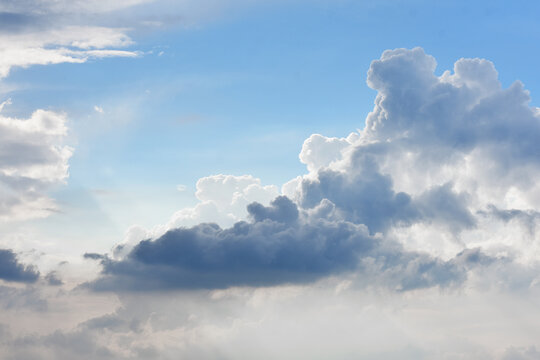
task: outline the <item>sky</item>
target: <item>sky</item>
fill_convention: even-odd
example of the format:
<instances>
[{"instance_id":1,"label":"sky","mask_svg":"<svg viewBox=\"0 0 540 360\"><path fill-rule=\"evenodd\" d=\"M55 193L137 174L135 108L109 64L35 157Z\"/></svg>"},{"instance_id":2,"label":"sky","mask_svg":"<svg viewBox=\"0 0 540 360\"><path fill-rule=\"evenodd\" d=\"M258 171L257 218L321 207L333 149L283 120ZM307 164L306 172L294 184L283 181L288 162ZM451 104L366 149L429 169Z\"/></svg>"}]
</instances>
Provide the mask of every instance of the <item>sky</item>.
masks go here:
<instances>
[{"instance_id":1,"label":"sky","mask_svg":"<svg viewBox=\"0 0 540 360\"><path fill-rule=\"evenodd\" d=\"M319 0L86 0L0 0L0 353L3 359L484 359L512 360L540 358L540 247L536 229L540 222L540 74L537 70L540 4L531 1Z\"/></svg>"}]
</instances>

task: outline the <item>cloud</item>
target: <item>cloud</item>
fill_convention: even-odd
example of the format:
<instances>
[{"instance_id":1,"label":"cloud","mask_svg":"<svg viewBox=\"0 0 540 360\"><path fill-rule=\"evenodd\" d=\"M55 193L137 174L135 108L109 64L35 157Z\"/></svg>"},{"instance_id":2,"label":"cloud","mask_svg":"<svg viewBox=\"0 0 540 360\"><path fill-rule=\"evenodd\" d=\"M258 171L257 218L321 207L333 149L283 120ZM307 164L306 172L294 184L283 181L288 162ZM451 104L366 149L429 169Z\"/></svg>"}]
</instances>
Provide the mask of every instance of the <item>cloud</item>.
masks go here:
<instances>
[{"instance_id":1,"label":"cloud","mask_svg":"<svg viewBox=\"0 0 540 360\"><path fill-rule=\"evenodd\" d=\"M494 194L485 192L497 189L503 201L511 186L523 193L535 187L532 179L538 171L538 154L540 150L537 139L540 134L540 125L536 112L528 105L529 95L520 82L516 82L507 89L502 89L492 62L479 59L461 59L456 62L453 74L448 71L439 77L434 74L436 61L419 48L411 50L400 49L384 52L381 59L373 62L368 73L368 85L378 91L373 111L368 115L359 145L352 152L366 152L374 142L381 147L378 161L382 170L390 174L398 186L410 193L417 193L430 186L453 182L457 188L477 192L483 202L496 200ZM473 180L479 189L471 189Z\"/></svg>"},{"instance_id":2,"label":"cloud","mask_svg":"<svg viewBox=\"0 0 540 360\"><path fill-rule=\"evenodd\" d=\"M48 285L53 286L58 286L63 285L63 281L59 278L57 272L55 271L51 271L44 277L48 284Z\"/></svg>"},{"instance_id":3,"label":"cloud","mask_svg":"<svg viewBox=\"0 0 540 360\"><path fill-rule=\"evenodd\" d=\"M37 110L27 119L22 119L0 116L0 220L18 220L46 216L56 210L56 204L45 194L52 186L63 183L68 176L68 161L73 152L72 148L63 144L63 139L67 135L66 118L64 114L43 110Z\"/></svg>"},{"instance_id":4,"label":"cloud","mask_svg":"<svg viewBox=\"0 0 540 360\"><path fill-rule=\"evenodd\" d=\"M128 34L131 28L119 26L118 21L106 20L117 13L149 1L141 0L84 1L47 1L25 0L23 1L3 1L0 5L0 37L0 79L8 76L12 69L17 67L24 68L35 65L45 65L65 63L83 63L91 59L110 57L136 57L142 54L138 51L123 49L134 44Z\"/></svg>"},{"instance_id":5,"label":"cloud","mask_svg":"<svg viewBox=\"0 0 540 360\"><path fill-rule=\"evenodd\" d=\"M304 161L308 166L309 174L295 178L283 186L283 192L306 208L312 208L325 199L331 202L340 218L367 225L371 232L401 233L398 240L411 249L429 250L435 256L455 254L468 246L480 246L495 253L504 245L511 245L521 259L530 258L527 249L491 231L495 223L500 222L500 216L487 210L494 208L504 212L534 212L540 205L540 187L534 179L540 175L539 153L540 119L535 108L528 106L529 95L520 82L516 82L506 89L502 88L493 63L482 59L460 59L455 64L453 72L447 71L440 76L435 75L436 61L420 48L388 50L377 60L373 61L368 72L367 84L378 92L373 110L367 117L365 128L347 139L331 139L313 135L304 145L301 157L312 156ZM511 232L521 232L521 225L514 222ZM318 146L322 149L318 153L308 149ZM474 241L480 236L484 242Z\"/></svg>"},{"instance_id":6,"label":"cloud","mask_svg":"<svg viewBox=\"0 0 540 360\"><path fill-rule=\"evenodd\" d=\"M530 347L526 349L512 347L506 351L502 358L502 360L531 360L536 359L540 356L540 352L533 346Z\"/></svg>"},{"instance_id":7,"label":"cloud","mask_svg":"<svg viewBox=\"0 0 540 360\"><path fill-rule=\"evenodd\" d=\"M19 263L15 254L12 250L6 249L0 249L0 279L11 282L16 282L31 283L36 282L39 277L39 273L34 267L30 266L25 266Z\"/></svg>"},{"instance_id":8,"label":"cloud","mask_svg":"<svg viewBox=\"0 0 540 360\"><path fill-rule=\"evenodd\" d=\"M455 262L440 261L423 254L403 251L398 244L385 242L381 238L370 236L365 226L343 221L331 222L316 216L301 218L296 204L286 197L276 197L269 207L254 202L247 207L254 222L238 222L232 228L222 229L214 224L201 224L193 227L172 230L155 240L141 241L122 261L101 257L103 269L102 276L86 286L96 290L133 291L173 289L224 288L235 286L265 286L295 283L309 283L327 276L350 272L359 272L372 277L378 277L384 285L400 290L408 290L439 285L443 287L462 282L465 278L464 269Z\"/></svg>"},{"instance_id":9,"label":"cloud","mask_svg":"<svg viewBox=\"0 0 540 360\"><path fill-rule=\"evenodd\" d=\"M34 65L43 65L65 63L82 63L92 58L117 57L136 57L141 54L136 51L127 51L118 49L132 44L131 40L126 34L127 29L90 26L66 26L59 28L36 29L28 32L0 34L0 78L7 76L13 67L20 67L24 68Z\"/></svg>"},{"instance_id":10,"label":"cloud","mask_svg":"<svg viewBox=\"0 0 540 360\"><path fill-rule=\"evenodd\" d=\"M528 106L528 94L518 82L503 90L492 62L478 59L459 59L451 72L435 75L436 61L419 48L386 50L379 60L373 61L368 72L367 85L378 91L373 111L367 116L365 128L344 138L328 138L315 133L304 142L299 159L307 165L308 174L293 179L282 188L285 195L276 197L269 206L257 202L250 193L258 193L268 201L275 188L261 186L259 180L249 176L215 175L198 180L196 196L201 201L196 207L179 211L162 233L144 231L115 249L115 258L102 257L103 275L87 286L101 290L136 290L188 288L226 288L234 286L263 286L313 282L329 276L360 274L355 281L367 285L375 283L399 291L438 286L444 287L464 282L468 274L482 268L498 273L501 268L511 269L513 261L533 266L526 248L504 240L492 232L493 224L507 221L502 214L530 213L540 199L534 176L540 173L539 153L540 120L536 111ZM528 287L534 280L526 270L512 270L519 274L514 282ZM207 222L222 221L224 213L229 220L239 221L224 228ZM251 220L246 222L241 208L246 208ZM513 245L515 252L500 251Z\"/></svg>"},{"instance_id":11,"label":"cloud","mask_svg":"<svg viewBox=\"0 0 540 360\"><path fill-rule=\"evenodd\" d=\"M352 133L346 138L337 138L335 137L329 138L319 134L314 134L304 141L299 157L300 161L307 166L308 170L314 172L321 168L329 166L334 161L340 160L342 157L342 151L351 145L358 138L358 134Z\"/></svg>"}]
</instances>

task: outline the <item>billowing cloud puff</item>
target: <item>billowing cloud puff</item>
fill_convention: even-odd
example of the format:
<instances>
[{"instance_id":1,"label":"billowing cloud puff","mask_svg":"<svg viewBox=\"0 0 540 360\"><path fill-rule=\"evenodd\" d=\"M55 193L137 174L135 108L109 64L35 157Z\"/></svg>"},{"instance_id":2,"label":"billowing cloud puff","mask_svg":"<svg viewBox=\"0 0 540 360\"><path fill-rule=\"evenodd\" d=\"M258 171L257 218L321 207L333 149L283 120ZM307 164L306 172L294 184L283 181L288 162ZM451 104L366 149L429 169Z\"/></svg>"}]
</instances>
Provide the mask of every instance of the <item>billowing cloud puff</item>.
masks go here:
<instances>
[{"instance_id":1,"label":"billowing cloud puff","mask_svg":"<svg viewBox=\"0 0 540 360\"><path fill-rule=\"evenodd\" d=\"M352 133L346 138L337 138L335 137L329 138L319 134L314 134L304 141L299 157L300 161L305 164L309 170L314 172L321 168L326 167L335 161L342 159L342 151L348 147L358 138L358 134Z\"/></svg>"},{"instance_id":2,"label":"billowing cloud puff","mask_svg":"<svg viewBox=\"0 0 540 360\"><path fill-rule=\"evenodd\" d=\"M380 60L374 61L368 73L368 85L378 91L374 109L368 116L358 145L349 151L359 153L371 152L375 143L379 146L377 160L382 172L391 175L398 189L414 195L430 187L452 182L455 188L464 190L475 196L479 207L491 202L504 207L526 206L533 207L538 206L535 177L539 168L538 156L539 152L540 121L534 108L528 106L529 94L518 81L504 90L497 79L497 73L491 61L476 59L462 59L456 62L453 74L447 71L438 77L434 74L436 64L434 59L424 53L421 48L410 50L401 49L384 52ZM515 189L523 204L509 198L510 189Z\"/></svg>"},{"instance_id":3,"label":"billowing cloud puff","mask_svg":"<svg viewBox=\"0 0 540 360\"><path fill-rule=\"evenodd\" d=\"M250 203L256 201L266 204L279 194L277 187L272 185L261 185L261 180L250 175L237 176L220 174L202 178L197 181L195 195L200 202L195 207L181 210L173 215L168 224L168 228L174 228L180 226L186 226L195 225L201 222L217 222L221 225L228 226L247 215L246 206Z\"/></svg>"},{"instance_id":4,"label":"billowing cloud puff","mask_svg":"<svg viewBox=\"0 0 540 360\"><path fill-rule=\"evenodd\" d=\"M0 219L5 220L22 219L47 216L50 212L56 210L56 206L52 200L46 196L46 191L52 186L64 182L68 175L68 161L74 151L71 147L63 145L63 140L67 133L66 118L64 114L42 110L36 110L29 119L20 119L0 116Z\"/></svg>"}]
</instances>

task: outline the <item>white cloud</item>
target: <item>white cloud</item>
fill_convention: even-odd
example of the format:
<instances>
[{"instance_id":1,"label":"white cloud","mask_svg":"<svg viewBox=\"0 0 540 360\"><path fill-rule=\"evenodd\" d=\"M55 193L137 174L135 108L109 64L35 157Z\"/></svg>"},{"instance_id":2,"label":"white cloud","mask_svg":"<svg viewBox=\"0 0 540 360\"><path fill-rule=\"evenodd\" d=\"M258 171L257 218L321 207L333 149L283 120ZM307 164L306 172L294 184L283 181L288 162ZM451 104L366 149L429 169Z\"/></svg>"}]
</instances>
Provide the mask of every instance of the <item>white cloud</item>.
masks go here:
<instances>
[{"instance_id":1,"label":"white cloud","mask_svg":"<svg viewBox=\"0 0 540 360\"><path fill-rule=\"evenodd\" d=\"M412 204L422 215L418 217L400 218L388 229L410 249L428 251L434 255L448 258L467 247L479 246L486 251L497 254L505 247L522 261L538 261L540 257L529 252L537 234L520 221L502 219L499 211L533 213L540 208L540 186L536 180L540 174L540 118L536 109L528 106L529 96L520 81L503 90L493 63L482 59L461 59L456 62L453 72L446 71L440 76L435 75L436 60L418 48L412 50L401 49L385 51L379 60L374 60L368 73L368 85L378 91L373 111L367 116L365 127L354 141L313 135L305 142L300 157L308 166L309 174L292 180L283 186L283 193L299 201L313 200L305 206L314 207L318 201L325 198L336 206L338 214L356 214L357 221L380 224L374 220L390 216L389 203L383 201L383 182L388 181L388 190L409 195ZM382 213L373 218L380 208ZM362 216L363 206L368 206Z\"/></svg>"},{"instance_id":2,"label":"white cloud","mask_svg":"<svg viewBox=\"0 0 540 360\"><path fill-rule=\"evenodd\" d=\"M133 43L126 33L127 29L122 29L88 26L67 26L65 27L19 33L0 33L0 77L6 77L13 67L27 67L33 65L43 65L65 63L82 63L91 58L116 57L134 57L139 56L139 52L120 50L115 48L128 46Z\"/></svg>"},{"instance_id":3,"label":"white cloud","mask_svg":"<svg viewBox=\"0 0 540 360\"><path fill-rule=\"evenodd\" d=\"M478 59L461 59L456 62L453 73L447 71L440 76L435 75L436 61L419 48L411 50L401 49L384 52L380 59L373 62L368 73L368 85L378 91L373 111L366 117L366 128L345 138L329 138L315 133L304 142L299 159L308 166L309 173L291 180L283 186L282 193L295 200L307 224L321 217L331 221L343 221L366 226L372 234L381 233L385 238L401 243L410 251L425 251L435 257L450 260L466 249L477 248L494 258L505 257L526 265L534 264L540 257L529 250L535 239L536 212L540 205L540 187L535 180L540 174L540 144L540 119L536 110L528 105L528 93L518 81L506 90L500 85L494 65L489 61ZM247 176L215 175L198 180L196 196L201 202L194 207L177 211L167 225L149 233L155 238L176 227L194 226L202 222L216 222L224 227L246 218L245 206L254 200L266 204L279 193L276 187L260 185L260 180Z\"/></svg>"},{"instance_id":4,"label":"white cloud","mask_svg":"<svg viewBox=\"0 0 540 360\"><path fill-rule=\"evenodd\" d=\"M239 176L219 174L201 178L197 182L195 195L199 201L194 207L182 209L174 213L166 224L156 226L152 229L144 229L139 226L133 226L127 233L120 245L116 250L115 256L120 257L125 255L139 242L144 239L153 238L163 235L166 231L180 227L187 227L196 225L202 222L216 223L222 226L231 226L234 222L246 219L248 215L247 205L253 202L267 204L279 194L278 188L273 185L262 185L261 180L250 175L243 175ZM178 185L178 191L185 191L186 185Z\"/></svg>"},{"instance_id":5,"label":"white cloud","mask_svg":"<svg viewBox=\"0 0 540 360\"><path fill-rule=\"evenodd\" d=\"M0 192L2 200L0 204L0 218L4 220L22 219L47 216L52 211L57 211L55 203L46 194L47 190L56 184L63 183L68 176L68 161L74 151L71 147L63 145L63 140L67 133L66 118L64 114L41 110L36 110L29 119L22 119L0 116Z\"/></svg>"},{"instance_id":6,"label":"white cloud","mask_svg":"<svg viewBox=\"0 0 540 360\"><path fill-rule=\"evenodd\" d=\"M200 201L195 207L183 209L175 213L168 222L165 228L170 229L182 226L190 226L195 225L201 222L215 222L223 226L228 226L237 221L246 218L247 214L246 206L250 203L256 201L267 204L279 194L277 187L272 185L261 185L261 180L250 175L245 175L239 176L218 174L199 179L196 185L196 197Z\"/></svg>"},{"instance_id":7,"label":"white cloud","mask_svg":"<svg viewBox=\"0 0 540 360\"><path fill-rule=\"evenodd\" d=\"M334 137L330 138L319 134L314 134L304 141L299 157L301 162L307 165L308 170L315 173L318 169L329 166L332 162L337 161L342 159L342 150L348 147L357 140L359 134L352 133L346 138L338 138Z\"/></svg>"}]
</instances>

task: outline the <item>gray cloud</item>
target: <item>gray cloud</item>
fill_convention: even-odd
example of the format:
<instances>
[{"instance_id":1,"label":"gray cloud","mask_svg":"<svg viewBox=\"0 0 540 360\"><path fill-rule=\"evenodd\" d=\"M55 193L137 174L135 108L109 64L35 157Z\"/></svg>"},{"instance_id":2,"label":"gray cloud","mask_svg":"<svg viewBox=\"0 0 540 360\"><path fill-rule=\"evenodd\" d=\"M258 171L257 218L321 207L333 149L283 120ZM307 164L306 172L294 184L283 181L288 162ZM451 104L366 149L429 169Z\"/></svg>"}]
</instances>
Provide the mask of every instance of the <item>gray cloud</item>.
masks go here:
<instances>
[{"instance_id":1,"label":"gray cloud","mask_svg":"<svg viewBox=\"0 0 540 360\"><path fill-rule=\"evenodd\" d=\"M63 281L59 278L57 272L53 271L52 271L48 273L44 278L50 286L59 286L63 285Z\"/></svg>"},{"instance_id":2,"label":"gray cloud","mask_svg":"<svg viewBox=\"0 0 540 360\"><path fill-rule=\"evenodd\" d=\"M365 153L351 159L353 172L340 172L328 169L319 170L316 180L305 179L302 183L300 203L305 208L312 208L320 204L323 199L327 199L335 205L344 219L356 223L366 225L372 233L383 231L391 225L411 221L419 216L418 210L413 206L410 195L403 193L394 193L391 177L383 175L379 172L375 157Z\"/></svg>"},{"instance_id":3,"label":"gray cloud","mask_svg":"<svg viewBox=\"0 0 540 360\"><path fill-rule=\"evenodd\" d=\"M537 140L540 135L540 122L533 108L528 105L530 98L522 83L516 82L506 89L502 89L494 66L491 62L481 59L461 59L456 62L453 74L446 72L440 77L435 75L436 61L419 47L412 50L400 49L385 51L380 59L372 62L367 81L369 86L378 91L374 110L368 115L363 135L365 140L385 142L392 154L397 156L399 152L419 155L413 170L439 168L447 164L454 164L473 150L484 149L483 156L492 161L493 171L504 177L510 175L509 170L527 163L538 164L540 146ZM356 151L363 151L362 146Z\"/></svg>"},{"instance_id":4,"label":"gray cloud","mask_svg":"<svg viewBox=\"0 0 540 360\"><path fill-rule=\"evenodd\" d=\"M267 286L294 283L309 283L327 276L356 271L385 279L385 285L404 290L435 286L446 286L463 281L465 277L464 269L456 263L442 261L425 254L404 251L398 244L370 235L364 225L358 225L345 221L328 221L322 218L300 217L297 205L284 196L275 199L269 208L256 203L247 206L254 222L238 222L231 228L223 229L214 224L202 224L189 228L181 228L169 231L158 239L141 241L123 260L114 260L107 257L101 259L103 270L100 278L84 285L96 290L132 290L195 289L199 288L218 289L234 286Z\"/></svg>"},{"instance_id":5,"label":"gray cloud","mask_svg":"<svg viewBox=\"0 0 540 360\"><path fill-rule=\"evenodd\" d=\"M501 360L532 360L540 358L540 352L533 346L527 348L523 348L513 347L506 350Z\"/></svg>"},{"instance_id":6,"label":"gray cloud","mask_svg":"<svg viewBox=\"0 0 540 360\"><path fill-rule=\"evenodd\" d=\"M27 14L14 12L0 12L0 33L14 33L24 31L31 27L37 28L41 25L42 21L34 16L31 16Z\"/></svg>"},{"instance_id":7,"label":"gray cloud","mask_svg":"<svg viewBox=\"0 0 540 360\"><path fill-rule=\"evenodd\" d=\"M32 283L36 281L39 277L39 272L32 266L26 266L18 262L16 255L12 250L8 249L0 249L0 279L13 282L17 282Z\"/></svg>"},{"instance_id":8,"label":"gray cloud","mask_svg":"<svg viewBox=\"0 0 540 360\"><path fill-rule=\"evenodd\" d=\"M48 308L48 304L47 300L43 298L38 288L30 286L23 288L19 288L8 286L0 286L0 306L5 310L31 310L39 312L45 312Z\"/></svg>"}]
</instances>

